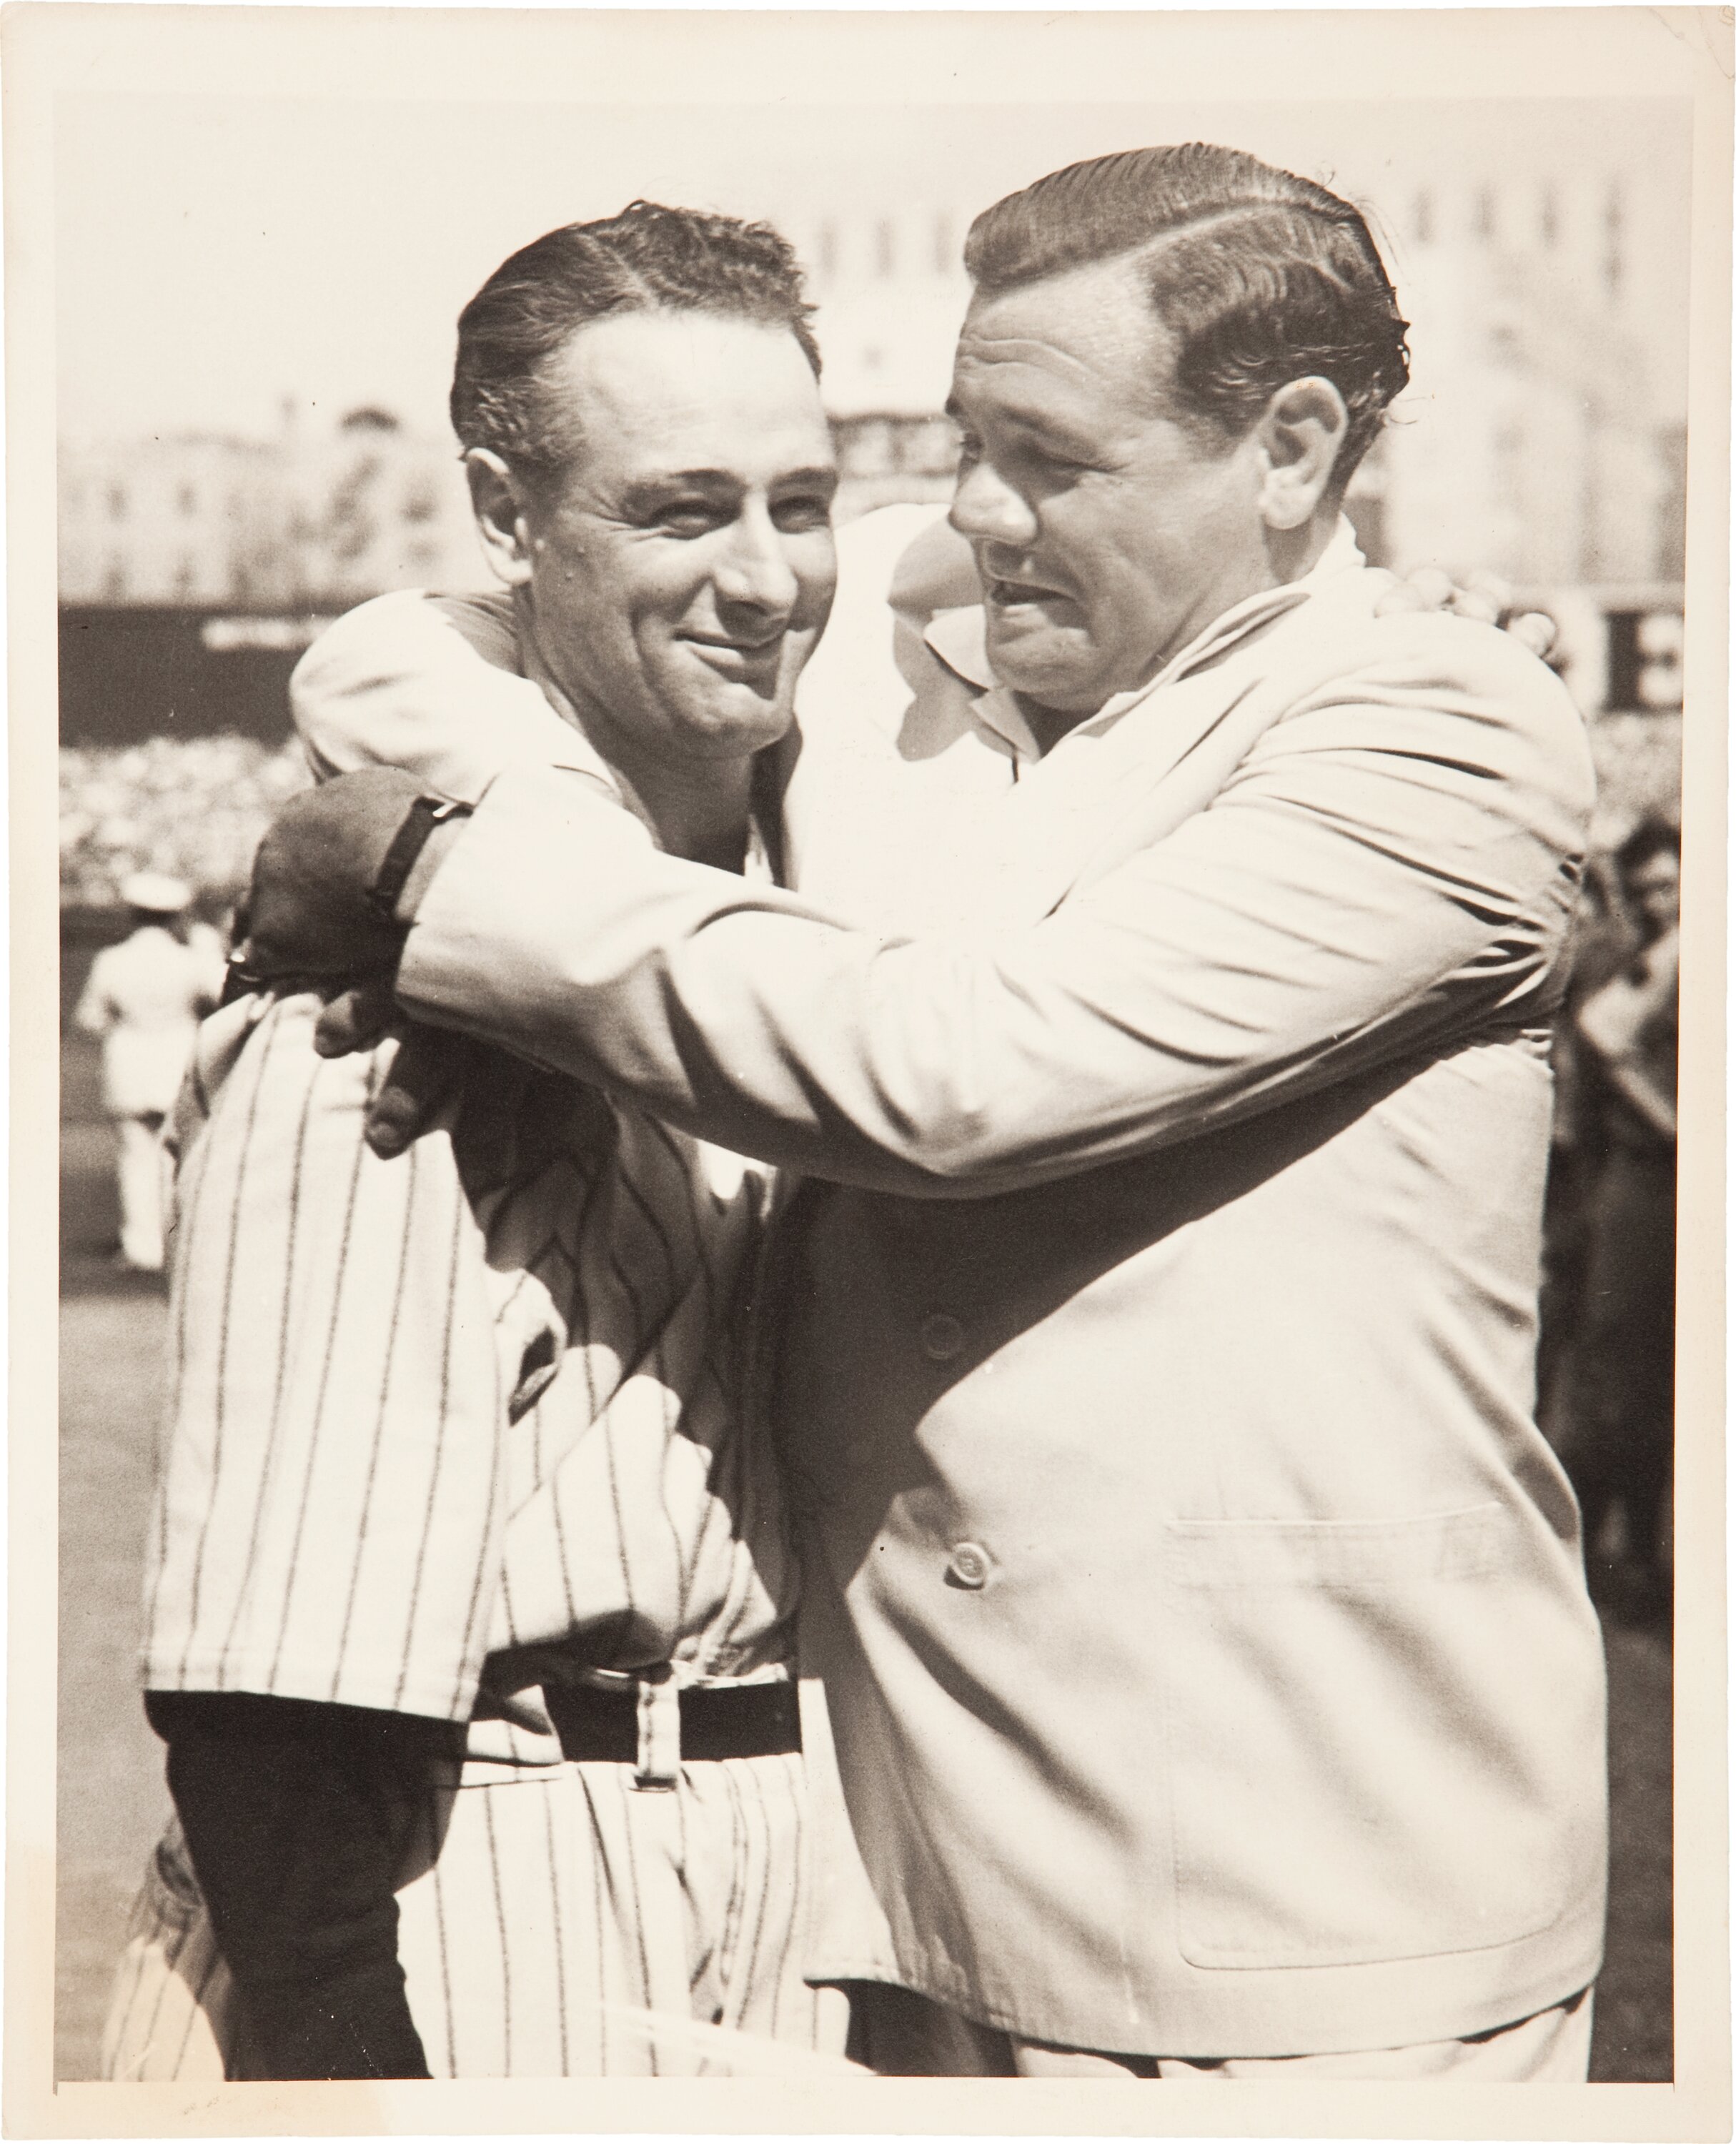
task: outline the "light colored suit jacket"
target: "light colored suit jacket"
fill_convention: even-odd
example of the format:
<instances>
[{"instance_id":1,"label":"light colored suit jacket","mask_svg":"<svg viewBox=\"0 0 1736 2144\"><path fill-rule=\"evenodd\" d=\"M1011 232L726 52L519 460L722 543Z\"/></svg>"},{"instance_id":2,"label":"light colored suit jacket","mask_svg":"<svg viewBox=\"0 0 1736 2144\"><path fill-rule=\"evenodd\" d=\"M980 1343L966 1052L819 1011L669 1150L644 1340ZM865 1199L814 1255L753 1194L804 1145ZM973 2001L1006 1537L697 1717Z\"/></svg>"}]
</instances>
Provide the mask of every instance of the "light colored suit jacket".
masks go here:
<instances>
[{"instance_id":1,"label":"light colored suit jacket","mask_svg":"<svg viewBox=\"0 0 1736 2144\"><path fill-rule=\"evenodd\" d=\"M1205 2057L1352 2050L1471 2033L1517 2019L1583 1987L1600 1958L1605 1847L1603 1668L1568 1485L1530 1417L1540 1209L1550 1101L1546 1044L1593 784L1580 719L1548 672L1495 631L1447 618L1373 615L1386 582L1341 548L1327 570L1227 614L1155 680L1064 741L976 813L931 933L865 931L837 908L672 861L580 783L503 775L436 876L411 932L399 986L408 1005L637 1099L676 1124L816 1179L790 1209L788 1312L776 1407L809 1530L805 1642L823 1665L850 1811L905 1980L978 2018L1066 2044ZM803 798L896 813L899 762L926 800L965 731L1012 737L1015 717L972 676L968 615L924 636L885 614L857 648L895 703L830 747L811 699L790 831L806 884L826 876L826 832Z\"/></svg>"}]
</instances>

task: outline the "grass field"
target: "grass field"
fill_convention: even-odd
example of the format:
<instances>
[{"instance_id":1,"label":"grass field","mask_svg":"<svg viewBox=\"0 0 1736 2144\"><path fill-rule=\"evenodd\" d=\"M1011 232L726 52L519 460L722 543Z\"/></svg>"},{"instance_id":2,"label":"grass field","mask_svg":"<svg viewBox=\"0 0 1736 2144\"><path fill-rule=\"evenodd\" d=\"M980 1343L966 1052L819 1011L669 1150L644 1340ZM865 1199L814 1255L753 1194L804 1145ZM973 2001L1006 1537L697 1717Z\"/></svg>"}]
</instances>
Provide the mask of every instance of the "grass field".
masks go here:
<instances>
[{"instance_id":1,"label":"grass field","mask_svg":"<svg viewBox=\"0 0 1736 2144\"><path fill-rule=\"evenodd\" d=\"M62 1163L59 1833L55 2074L67 2080L94 2077L102 2012L143 1859L167 1812L158 1746L144 1723L133 1677L140 1618L140 1575L161 1382L164 1305L158 1287L113 1273L107 1258L116 1227L107 1128L74 1121L63 1132ZM1608 1630L1611 1695L1612 1876L1607 1965L1598 1991L1593 2074L1600 2081L1665 2081L1671 2076L1671 1671L1668 1631L1611 1626ZM82 1067L67 1094L90 1092Z\"/></svg>"}]
</instances>

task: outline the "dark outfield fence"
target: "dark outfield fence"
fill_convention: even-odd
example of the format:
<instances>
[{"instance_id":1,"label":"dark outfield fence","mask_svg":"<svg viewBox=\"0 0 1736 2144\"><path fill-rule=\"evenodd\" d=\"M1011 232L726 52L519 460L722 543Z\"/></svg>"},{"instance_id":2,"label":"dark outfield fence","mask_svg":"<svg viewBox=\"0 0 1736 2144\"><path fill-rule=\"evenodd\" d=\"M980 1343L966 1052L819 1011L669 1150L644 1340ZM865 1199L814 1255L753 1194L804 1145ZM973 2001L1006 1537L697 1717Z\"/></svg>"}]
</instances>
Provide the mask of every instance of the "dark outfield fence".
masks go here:
<instances>
[{"instance_id":1,"label":"dark outfield fence","mask_svg":"<svg viewBox=\"0 0 1736 2144\"><path fill-rule=\"evenodd\" d=\"M63 607L59 616L59 693L61 742L75 747L123 747L161 736L191 737L235 733L276 746L289 732L286 684L297 658L333 613L216 612L188 608L82 605Z\"/></svg>"}]
</instances>

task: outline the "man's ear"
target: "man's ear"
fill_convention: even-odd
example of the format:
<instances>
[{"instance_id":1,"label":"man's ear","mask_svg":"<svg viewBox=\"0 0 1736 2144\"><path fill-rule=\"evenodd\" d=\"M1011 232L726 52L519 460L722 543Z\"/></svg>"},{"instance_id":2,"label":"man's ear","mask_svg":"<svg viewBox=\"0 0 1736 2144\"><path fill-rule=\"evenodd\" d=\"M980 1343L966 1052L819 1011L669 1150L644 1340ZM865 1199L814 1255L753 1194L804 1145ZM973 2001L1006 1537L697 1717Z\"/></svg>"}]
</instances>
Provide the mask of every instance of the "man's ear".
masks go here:
<instances>
[{"instance_id":1,"label":"man's ear","mask_svg":"<svg viewBox=\"0 0 1736 2144\"><path fill-rule=\"evenodd\" d=\"M475 524L490 566L501 580L512 588L528 583L532 566L532 543L525 515L524 485L500 456L487 448L471 448L464 459Z\"/></svg>"},{"instance_id":2,"label":"man's ear","mask_svg":"<svg viewBox=\"0 0 1736 2144\"><path fill-rule=\"evenodd\" d=\"M1287 383L1272 395L1256 429L1265 469L1258 503L1262 521L1273 532L1297 530L1312 518L1330 491L1333 470L1350 423L1346 404L1338 387L1323 377L1310 375Z\"/></svg>"}]
</instances>

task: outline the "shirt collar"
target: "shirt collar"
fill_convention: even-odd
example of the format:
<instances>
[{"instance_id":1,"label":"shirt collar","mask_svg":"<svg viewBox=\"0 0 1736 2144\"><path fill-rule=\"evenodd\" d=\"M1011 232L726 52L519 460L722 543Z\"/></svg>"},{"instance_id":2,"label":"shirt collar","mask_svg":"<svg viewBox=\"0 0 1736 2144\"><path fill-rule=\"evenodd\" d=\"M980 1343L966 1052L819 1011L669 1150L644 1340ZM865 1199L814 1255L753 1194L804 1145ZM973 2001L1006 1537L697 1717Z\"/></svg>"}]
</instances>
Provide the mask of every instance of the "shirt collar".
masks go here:
<instances>
[{"instance_id":1,"label":"shirt collar","mask_svg":"<svg viewBox=\"0 0 1736 2144\"><path fill-rule=\"evenodd\" d=\"M980 603L939 611L925 629L924 638L930 650L960 677L979 691L989 691L995 682L986 654L985 612Z\"/></svg>"},{"instance_id":2,"label":"shirt collar","mask_svg":"<svg viewBox=\"0 0 1736 2144\"><path fill-rule=\"evenodd\" d=\"M1342 514L1327 547L1316 565L1297 580L1257 593L1222 613L1173 658L1151 682L1116 697L1077 728L1085 733L1108 725L1155 690L1221 655L1253 631L1308 601L1326 583L1366 564L1351 521ZM984 697L974 709L979 719L1025 756L1037 757L1035 742L1012 694L999 689L986 655L985 613L980 604L940 610L924 630L925 643L945 666Z\"/></svg>"}]
</instances>

